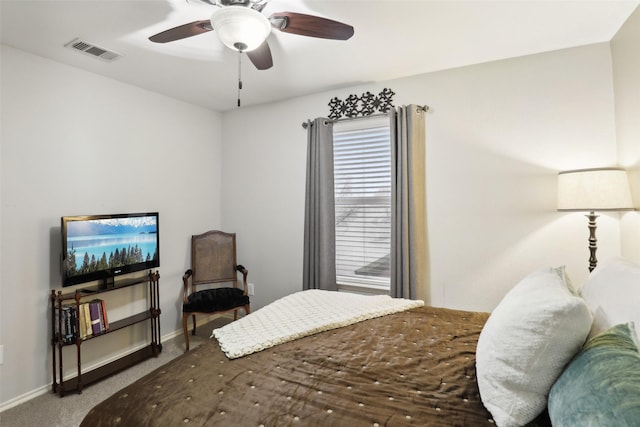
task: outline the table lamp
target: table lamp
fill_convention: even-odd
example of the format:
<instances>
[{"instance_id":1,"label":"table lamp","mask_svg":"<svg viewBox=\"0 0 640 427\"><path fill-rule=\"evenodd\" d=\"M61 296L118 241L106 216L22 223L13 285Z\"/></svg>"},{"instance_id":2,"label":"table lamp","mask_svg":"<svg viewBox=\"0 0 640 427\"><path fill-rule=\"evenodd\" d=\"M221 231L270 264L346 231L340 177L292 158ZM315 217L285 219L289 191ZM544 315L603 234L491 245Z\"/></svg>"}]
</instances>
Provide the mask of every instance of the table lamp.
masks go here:
<instances>
[{"instance_id":1,"label":"table lamp","mask_svg":"<svg viewBox=\"0 0 640 427\"><path fill-rule=\"evenodd\" d=\"M589 245L590 254L589 263L589 271L593 270L597 264L596 252L597 248L596 229L596 211L611 211L634 210L628 179L625 170L617 168L597 168L566 171L560 172L558 176L558 211L588 211Z\"/></svg>"}]
</instances>

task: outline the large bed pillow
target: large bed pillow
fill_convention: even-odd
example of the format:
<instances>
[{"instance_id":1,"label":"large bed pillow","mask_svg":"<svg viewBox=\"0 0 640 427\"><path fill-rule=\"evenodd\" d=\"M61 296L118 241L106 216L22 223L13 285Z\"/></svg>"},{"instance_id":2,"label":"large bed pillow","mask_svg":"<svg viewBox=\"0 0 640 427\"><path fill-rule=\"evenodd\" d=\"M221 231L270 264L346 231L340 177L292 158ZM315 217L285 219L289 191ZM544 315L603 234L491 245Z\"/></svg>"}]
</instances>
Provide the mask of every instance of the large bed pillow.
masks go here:
<instances>
[{"instance_id":1,"label":"large bed pillow","mask_svg":"<svg viewBox=\"0 0 640 427\"><path fill-rule=\"evenodd\" d=\"M638 426L640 422L640 348L632 322L615 326L591 339L565 370L553 386L549 396L549 415L554 427L565 427L606 426L627 427Z\"/></svg>"},{"instance_id":2,"label":"large bed pillow","mask_svg":"<svg viewBox=\"0 0 640 427\"><path fill-rule=\"evenodd\" d=\"M523 425L535 419L546 407L549 390L565 366L582 347L590 330L592 317L584 301L569 289L563 269L546 269L530 274L508 292L490 316L479 337L476 354L477 380L482 402L492 415L497 425L502 427Z\"/></svg>"},{"instance_id":3,"label":"large bed pillow","mask_svg":"<svg viewBox=\"0 0 640 427\"><path fill-rule=\"evenodd\" d=\"M615 257L602 262L593 271L580 289L581 294L593 314L594 319L590 337L610 328L615 325L632 321L640 326L640 266L629 260L619 257ZM638 325L636 333L640 330Z\"/></svg>"}]
</instances>

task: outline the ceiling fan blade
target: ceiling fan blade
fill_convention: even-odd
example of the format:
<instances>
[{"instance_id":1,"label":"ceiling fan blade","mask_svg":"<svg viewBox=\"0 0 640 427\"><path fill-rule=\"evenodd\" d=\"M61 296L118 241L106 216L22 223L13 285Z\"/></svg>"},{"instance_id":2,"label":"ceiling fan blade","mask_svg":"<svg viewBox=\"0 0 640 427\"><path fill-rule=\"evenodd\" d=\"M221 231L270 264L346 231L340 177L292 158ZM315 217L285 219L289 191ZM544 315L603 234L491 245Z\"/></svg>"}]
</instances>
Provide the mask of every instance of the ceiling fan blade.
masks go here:
<instances>
[{"instance_id":1,"label":"ceiling fan blade","mask_svg":"<svg viewBox=\"0 0 640 427\"><path fill-rule=\"evenodd\" d=\"M270 48L266 39L259 47L251 51L245 52L251 61L258 70L265 70L270 68L273 66L273 62L271 53Z\"/></svg>"},{"instance_id":2,"label":"ceiling fan blade","mask_svg":"<svg viewBox=\"0 0 640 427\"><path fill-rule=\"evenodd\" d=\"M282 12L272 14L269 19L273 26L280 31L295 34L313 37L340 40L348 40L354 33L354 29L352 26L336 21L316 16L291 12Z\"/></svg>"},{"instance_id":3,"label":"ceiling fan blade","mask_svg":"<svg viewBox=\"0 0 640 427\"><path fill-rule=\"evenodd\" d=\"M169 29L149 37L150 41L158 43L164 43L182 39L197 35L206 32L212 31L212 28L210 20L203 20L199 21L196 21L186 24Z\"/></svg>"}]
</instances>

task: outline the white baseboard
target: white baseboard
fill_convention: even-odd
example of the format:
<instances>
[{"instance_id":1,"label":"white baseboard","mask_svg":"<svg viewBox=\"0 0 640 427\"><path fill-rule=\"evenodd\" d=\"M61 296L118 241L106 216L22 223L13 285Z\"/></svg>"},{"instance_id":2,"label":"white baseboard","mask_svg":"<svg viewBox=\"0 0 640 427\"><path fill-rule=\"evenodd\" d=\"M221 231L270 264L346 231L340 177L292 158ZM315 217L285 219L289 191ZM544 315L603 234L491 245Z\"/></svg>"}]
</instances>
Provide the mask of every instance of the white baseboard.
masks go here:
<instances>
[{"instance_id":1,"label":"white baseboard","mask_svg":"<svg viewBox=\"0 0 640 427\"><path fill-rule=\"evenodd\" d=\"M11 399L5 402L0 403L0 413L40 396L52 392L52 385L50 383ZM134 348L129 348L118 354L94 364L85 366L85 370L88 371L100 367L147 346L149 344L142 344ZM183 335L183 330L180 328L163 335L161 338L161 343ZM212 321L211 316L200 316L195 325L199 327ZM231 314L226 314L220 317L231 317Z\"/></svg>"},{"instance_id":2,"label":"white baseboard","mask_svg":"<svg viewBox=\"0 0 640 427\"><path fill-rule=\"evenodd\" d=\"M9 400L0 404L0 413L4 412L4 411L19 405L39 396L43 395L51 391L51 384L49 384L36 389L22 395Z\"/></svg>"}]
</instances>

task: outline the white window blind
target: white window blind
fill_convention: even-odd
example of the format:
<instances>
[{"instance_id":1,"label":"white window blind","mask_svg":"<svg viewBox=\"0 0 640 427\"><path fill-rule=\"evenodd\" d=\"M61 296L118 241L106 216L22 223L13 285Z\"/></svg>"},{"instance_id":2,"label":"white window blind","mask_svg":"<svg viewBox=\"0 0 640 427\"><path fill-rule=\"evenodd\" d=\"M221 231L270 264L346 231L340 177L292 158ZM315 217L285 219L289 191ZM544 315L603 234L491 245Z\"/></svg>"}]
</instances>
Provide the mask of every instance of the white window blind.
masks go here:
<instances>
[{"instance_id":1,"label":"white window blind","mask_svg":"<svg viewBox=\"0 0 640 427\"><path fill-rule=\"evenodd\" d=\"M338 283L350 285L363 285L388 288L390 273L390 243L391 163L389 119L384 117L337 123L334 128L334 169L336 224L336 274Z\"/></svg>"}]
</instances>

